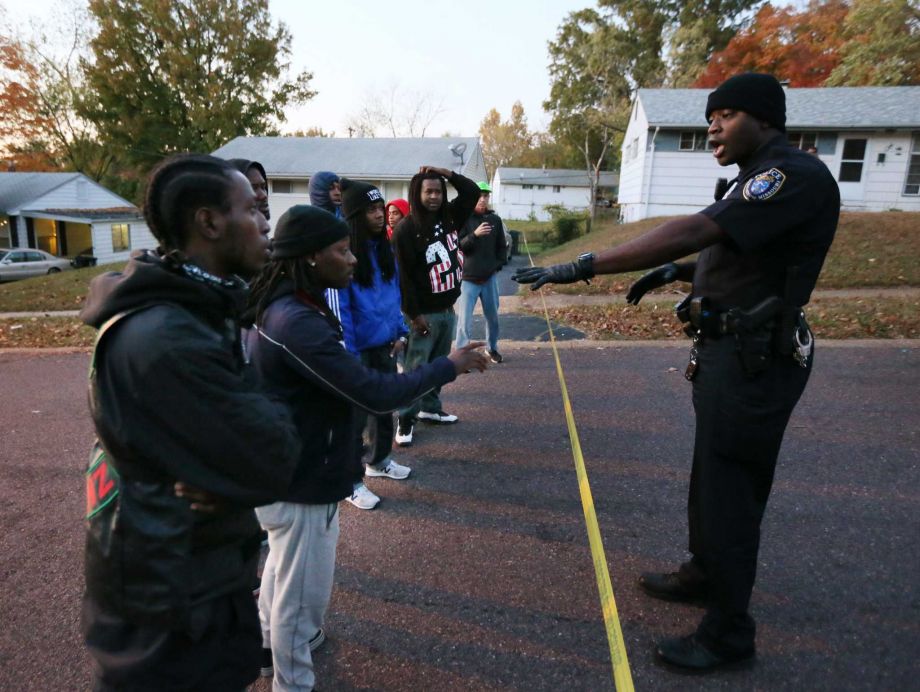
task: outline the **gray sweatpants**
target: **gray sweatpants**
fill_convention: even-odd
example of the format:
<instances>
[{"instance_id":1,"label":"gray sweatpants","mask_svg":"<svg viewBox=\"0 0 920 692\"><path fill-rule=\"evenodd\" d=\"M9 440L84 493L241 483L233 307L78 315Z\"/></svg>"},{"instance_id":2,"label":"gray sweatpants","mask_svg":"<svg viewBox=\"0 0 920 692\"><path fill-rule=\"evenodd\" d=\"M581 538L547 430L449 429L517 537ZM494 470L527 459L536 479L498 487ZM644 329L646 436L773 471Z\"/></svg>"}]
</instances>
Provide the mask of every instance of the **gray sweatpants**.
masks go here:
<instances>
[{"instance_id":1,"label":"gray sweatpants","mask_svg":"<svg viewBox=\"0 0 920 692\"><path fill-rule=\"evenodd\" d=\"M284 502L279 502L255 509L262 527L268 532L269 553L263 572L259 602L259 614L262 628L263 646L272 650L274 670L273 691L313 690L315 677L309 641L322 626L332 591L339 526L337 504L310 505Z\"/></svg>"}]
</instances>

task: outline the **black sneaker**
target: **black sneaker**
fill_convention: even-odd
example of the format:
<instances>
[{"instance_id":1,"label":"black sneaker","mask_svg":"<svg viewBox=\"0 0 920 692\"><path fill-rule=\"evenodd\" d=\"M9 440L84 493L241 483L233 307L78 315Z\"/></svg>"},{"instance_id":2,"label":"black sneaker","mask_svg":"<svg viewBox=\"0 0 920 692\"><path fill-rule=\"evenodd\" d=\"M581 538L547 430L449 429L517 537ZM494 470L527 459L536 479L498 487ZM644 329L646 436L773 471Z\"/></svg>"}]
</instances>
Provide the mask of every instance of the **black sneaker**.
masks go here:
<instances>
[{"instance_id":1,"label":"black sneaker","mask_svg":"<svg viewBox=\"0 0 920 692\"><path fill-rule=\"evenodd\" d=\"M413 441L414 423L413 419L400 417L397 423L397 427L394 438L395 443L399 446L404 447L411 446Z\"/></svg>"},{"instance_id":2,"label":"black sneaker","mask_svg":"<svg viewBox=\"0 0 920 692\"><path fill-rule=\"evenodd\" d=\"M497 364L503 362L503 358L501 354L496 350L488 350L487 352L492 362Z\"/></svg>"},{"instance_id":3,"label":"black sneaker","mask_svg":"<svg viewBox=\"0 0 920 692\"><path fill-rule=\"evenodd\" d=\"M260 671L261 677L273 677L273 663L272 652L270 648L262 648L262 661Z\"/></svg>"}]
</instances>

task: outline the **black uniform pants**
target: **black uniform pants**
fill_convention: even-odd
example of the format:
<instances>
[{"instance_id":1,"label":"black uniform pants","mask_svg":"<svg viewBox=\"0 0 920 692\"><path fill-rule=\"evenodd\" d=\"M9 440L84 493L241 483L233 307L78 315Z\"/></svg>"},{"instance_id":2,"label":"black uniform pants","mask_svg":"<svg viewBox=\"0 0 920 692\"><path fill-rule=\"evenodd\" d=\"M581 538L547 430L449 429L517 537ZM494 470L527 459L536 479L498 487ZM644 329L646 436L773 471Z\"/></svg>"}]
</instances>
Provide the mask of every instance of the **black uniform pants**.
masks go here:
<instances>
[{"instance_id":1,"label":"black uniform pants","mask_svg":"<svg viewBox=\"0 0 920 692\"><path fill-rule=\"evenodd\" d=\"M751 651L754 645L755 625L747 610L755 578L760 536L760 526L772 484L778 455L788 420L806 385L810 370L801 368L791 357L774 356L766 369L751 378L744 373L734 337L729 336L703 343L699 350L699 367L693 383L693 402L696 415L696 433L688 504L689 546L694 566L700 568L708 585L708 608L697 633L701 640L718 653L727 654Z\"/></svg>"}]
</instances>

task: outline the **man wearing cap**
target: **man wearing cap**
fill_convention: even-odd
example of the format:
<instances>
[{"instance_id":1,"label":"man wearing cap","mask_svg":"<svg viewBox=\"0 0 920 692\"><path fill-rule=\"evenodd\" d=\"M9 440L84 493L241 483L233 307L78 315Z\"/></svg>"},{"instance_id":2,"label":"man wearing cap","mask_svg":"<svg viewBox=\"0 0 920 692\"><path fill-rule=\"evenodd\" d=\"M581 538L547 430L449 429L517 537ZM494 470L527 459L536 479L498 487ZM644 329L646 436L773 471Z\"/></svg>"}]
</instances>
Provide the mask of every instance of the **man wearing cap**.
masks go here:
<instances>
[{"instance_id":1,"label":"man wearing cap","mask_svg":"<svg viewBox=\"0 0 920 692\"><path fill-rule=\"evenodd\" d=\"M808 302L836 229L840 204L839 191L833 176L817 158L788 145L785 133L785 93L771 75L747 73L730 78L709 95L705 114L713 156L722 167L737 163L740 172L714 203L694 215L671 219L639 237L595 256L589 253L568 264L519 270L515 278L536 288L548 282L567 283L589 279L597 273L614 274L666 264L640 278L631 288L626 299L635 305L647 291L677 280L692 282L692 294L677 311L693 341L686 376L692 382L696 432L688 505L690 559L670 574L643 573L638 584L650 597L703 604L707 610L697 630L688 636L661 640L656 654L667 664L700 672L750 660L754 657L755 625L748 608L755 577L761 525L786 424L806 384L813 363L812 340L802 309ZM697 262L673 262L699 251Z\"/></svg>"},{"instance_id":2,"label":"man wearing cap","mask_svg":"<svg viewBox=\"0 0 920 692\"><path fill-rule=\"evenodd\" d=\"M497 273L507 260L507 246L502 219L489 208L491 189L486 182L479 182L480 196L471 216L459 232L460 247L464 256L464 260L456 337L457 347L469 344L473 313L477 300L481 302L486 324L486 332L489 356L493 363L500 363L503 359L497 348L499 333L498 313L499 299Z\"/></svg>"}]
</instances>

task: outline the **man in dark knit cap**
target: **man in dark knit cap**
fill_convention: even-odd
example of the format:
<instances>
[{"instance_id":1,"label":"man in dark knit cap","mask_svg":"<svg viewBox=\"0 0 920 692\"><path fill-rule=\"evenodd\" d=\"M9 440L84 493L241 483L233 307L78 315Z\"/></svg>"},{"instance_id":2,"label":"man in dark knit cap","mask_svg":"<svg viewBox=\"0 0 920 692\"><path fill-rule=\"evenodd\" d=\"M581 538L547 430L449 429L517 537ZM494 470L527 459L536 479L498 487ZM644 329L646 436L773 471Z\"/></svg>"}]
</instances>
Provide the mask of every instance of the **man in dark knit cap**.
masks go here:
<instances>
[{"instance_id":1,"label":"man in dark knit cap","mask_svg":"<svg viewBox=\"0 0 920 692\"><path fill-rule=\"evenodd\" d=\"M696 429L688 507L690 559L674 573L645 573L638 584L651 597L704 604L706 613L694 634L659 641L656 654L667 664L700 672L753 659L756 626L748 611L755 576L761 525L786 424L808 380L813 358L813 339L802 310L809 300L836 229L840 203L837 183L819 159L788 145L785 133L785 93L775 77L749 73L731 77L709 95L705 113L713 156L722 167L737 163L740 171L711 205L693 215L669 220L643 235L597 255L584 254L573 263L520 270L514 278L535 288L549 282L569 283L593 277L660 266L636 281L625 298L635 305L646 292L676 280L692 282L692 293L677 310L693 343L685 376L692 382ZM699 251L697 261L673 262Z\"/></svg>"}]
</instances>

